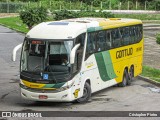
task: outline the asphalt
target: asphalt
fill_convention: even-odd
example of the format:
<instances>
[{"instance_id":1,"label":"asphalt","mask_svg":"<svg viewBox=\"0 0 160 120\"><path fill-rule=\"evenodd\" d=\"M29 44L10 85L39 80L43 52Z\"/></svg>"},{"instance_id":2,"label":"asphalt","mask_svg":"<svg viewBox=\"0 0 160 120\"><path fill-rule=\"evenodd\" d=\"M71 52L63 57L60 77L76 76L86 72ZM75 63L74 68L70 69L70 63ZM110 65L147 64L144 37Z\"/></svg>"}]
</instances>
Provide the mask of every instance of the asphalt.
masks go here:
<instances>
[{"instance_id":1,"label":"asphalt","mask_svg":"<svg viewBox=\"0 0 160 120\"><path fill-rule=\"evenodd\" d=\"M144 60L143 64L157 69L160 69L160 45L156 43L156 34L160 32L160 27L159 29L160 23L159 25L155 24L148 24L144 26L144 41L145 39L144 46Z\"/></svg>"},{"instance_id":2,"label":"asphalt","mask_svg":"<svg viewBox=\"0 0 160 120\"><path fill-rule=\"evenodd\" d=\"M43 102L36 102L24 100L20 97L19 84L18 86L19 80L19 62L20 50L18 53L17 61L12 63L11 58L11 54L14 47L22 42L24 38L24 35L15 32L7 28L0 26L0 111L11 111L9 110L16 111L70 111L138 111L160 111L160 88L150 83L140 80L142 79L135 78L131 85L123 88L119 87L111 87L103 90L92 95L92 97L90 101L84 104L78 104L70 102L71 103L65 103ZM117 118L110 118L113 119L119 119ZM124 119L124 120L129 118L121 118ZM156 120L158 118L152 118ZM60 118L54 118L57 119L62 119ZM81 118L75 118L78 119L83 119ZM106 119L104 118L98 118L101 119ZM145 120L146 120L150 118L146 118ZM87 119L91 119L89 118L84 118ZM67 118L65 119L69 119L71 118ZM44 119L46 118L41 118Z\"/></svg>"}]
</instances>

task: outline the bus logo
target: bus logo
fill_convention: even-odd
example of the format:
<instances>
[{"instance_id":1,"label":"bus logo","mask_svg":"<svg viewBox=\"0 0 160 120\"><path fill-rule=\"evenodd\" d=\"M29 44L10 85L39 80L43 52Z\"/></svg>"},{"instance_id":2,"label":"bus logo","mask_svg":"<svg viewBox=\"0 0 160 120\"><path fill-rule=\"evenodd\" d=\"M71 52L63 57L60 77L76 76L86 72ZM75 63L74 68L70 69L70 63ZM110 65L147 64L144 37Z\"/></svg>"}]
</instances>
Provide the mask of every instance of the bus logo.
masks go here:
<instances>
[{"instance_id":1,"label":"bus logo","mask_svg":"<svg viewBox=\"0 0 160 120\"><path fill-rule=\"evenodd\" d=\"M79 94L80 89L76 89L74 93L73 93L75 98L79 97L78 96L78 92Z\"/></svg>"},{"instance_id":2,"label":"bus logo","mask_svg":"<svg viewBox=\"0 0 160 120\"><path fill-rule=\"evenodd\" d=\"M128 48L130 49L125 49L117 51L116 54L116 59L125 57L129 56L133 54L133 48Z\"/></svg>"},{"instance_id":3,"label":"bus logo","mask_svg":"<svg viewBox=\"0 0 160 120\"><path fill-rule=\"evenodd\" d=\"M43 79L48 80L48 74L43 74Z\"/></svg>"}]
</instances>

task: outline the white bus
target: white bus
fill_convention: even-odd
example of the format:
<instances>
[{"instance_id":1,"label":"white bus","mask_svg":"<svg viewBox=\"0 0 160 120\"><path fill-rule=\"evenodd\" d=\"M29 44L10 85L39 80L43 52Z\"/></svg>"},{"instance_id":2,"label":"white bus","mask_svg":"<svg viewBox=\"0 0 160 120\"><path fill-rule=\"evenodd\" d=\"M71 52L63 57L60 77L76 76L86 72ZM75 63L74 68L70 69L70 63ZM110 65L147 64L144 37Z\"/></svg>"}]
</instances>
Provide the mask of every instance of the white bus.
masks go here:
<instances>
[{"instance_id":1,"label":"white bus","mask_svg":"<svg viewBox=\"0 0 160 120\"><path fill-rule=\"evenodd\" d=\"M132 77L136 76L141 73L142 69L143 51L143 40L142 23L140 20L130 19L120 19L116 18L112 19L98 18L77 18L73 19L63 20L60 21L44 22L38 25L33 28L27 33L25 38L23 44L18 45L13 51L13 62L16 58L16 52L22 45L22 49L20 63L20 80L21 96L26 99L36 101L71 101L84 102L90 99L92 93L111 86L117 84L120 86L125 86L131 84Z\"/></svg>"}]
</instances>

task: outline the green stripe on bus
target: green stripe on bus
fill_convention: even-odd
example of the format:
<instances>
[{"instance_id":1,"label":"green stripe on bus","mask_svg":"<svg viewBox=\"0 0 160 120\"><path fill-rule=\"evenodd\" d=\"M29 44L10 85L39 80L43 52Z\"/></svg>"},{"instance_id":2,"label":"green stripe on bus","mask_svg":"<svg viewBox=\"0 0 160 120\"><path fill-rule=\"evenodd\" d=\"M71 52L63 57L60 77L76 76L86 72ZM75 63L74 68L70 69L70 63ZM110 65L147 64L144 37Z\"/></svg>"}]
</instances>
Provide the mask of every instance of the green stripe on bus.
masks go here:
<instances>
[{"instance_id":1,"label":"green stripe on bus","mask_svg":"<svg viewBox=\"0 0 160 120\"><path fill-rule=\"evenodd\" d=\"M102 80L105 81L109 80L110 79L107 73L107 72L104 60L102 54L103 53L96 53L95 56L97 63L100 75Z\"/></svg>"},{"instance_id":2,"label":"green stripe on bus","mask_svg":"<svg viewBox=\"0 0 160 120\"><path fill-rule=\"evenodd\" d=\"M62 87L65 83L64 81L63 83L51 84L47 84L42 88L58 88Z\"/></svg>"},{"instance_id":3,"label":"green stripe on bus","mask_svg":"<svg viewBox=\"0 0 160 120\"><path fill-rule=\"evenodd\" d=\"M56 84L47 84L42 88L51 88Z\"/></svg>"},{"instance_id":4,"label":"green stripe on bus","mask_svg":"<svg viewBox=\"0 0 160 120\"><path fill-rule=\"evenodd\" d=\"M103 81L107 81L112 79L116 77L116 75L114 71L112 62L109 51L104 51L106 52L100 52L95 54L96 61L98 66L98 68L101 78Z\"/></svg>"},{"instance_id":5,"label":"green stripe on bus","mask_svg":"<svg viewBox=\"0 0 160 120\"><path fill-rule=\"evenodd\" d=\"M87 32L92 32L102 30L102 27L91 27L87 29Z\"/></svg>"},{"instance_id":6,"label":"green stripe on bus","mask_svg":"<svg viewBox=\"0 0 160 120\"><path fill-rule=\"evenodd\" d=\"M109 51L104 51L106 52L102 52L103 58L105 63L106 69L110 79L116 78L117 77L114 71L114 70L111 58L110 53Z\"/></svg>"},{"instance_id":7,"label":"green stripe on bus","mask_svg":"<svg viewBox=\"0 0 160 120\"><path fill-rule=\"evenodd\" d=\"M59 88L63 86L66 82L63 82L61 83L56 84L52 87L55 88Z\"/></svg>"}]
</instances>

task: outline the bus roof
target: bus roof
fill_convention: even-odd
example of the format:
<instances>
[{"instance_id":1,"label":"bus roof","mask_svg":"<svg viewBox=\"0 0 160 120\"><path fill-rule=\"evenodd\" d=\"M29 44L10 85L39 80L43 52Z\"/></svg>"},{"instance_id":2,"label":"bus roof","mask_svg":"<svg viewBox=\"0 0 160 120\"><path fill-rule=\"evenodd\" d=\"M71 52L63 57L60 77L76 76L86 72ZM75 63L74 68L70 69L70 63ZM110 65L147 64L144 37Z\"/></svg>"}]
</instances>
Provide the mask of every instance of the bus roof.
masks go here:
<instances>
[{"instance_id":1,"label":"bus roof","mask_svg":"<svg viewBox=\"0 0 160 120\"><path fill-rule=\"evenodd\" d=\"M89 32L96 31L100 30L113 28L132 25L138 24L142 24L141 20L134 19L118 18L107 18L109 19L103 18L75 18L73 19L69 19L57 21L45 22L39 24L33 28L28 32L26 36L30 38L48 39L72 39L76 37L80 34L88 31Z\"/></svg>"}]
</instances>

